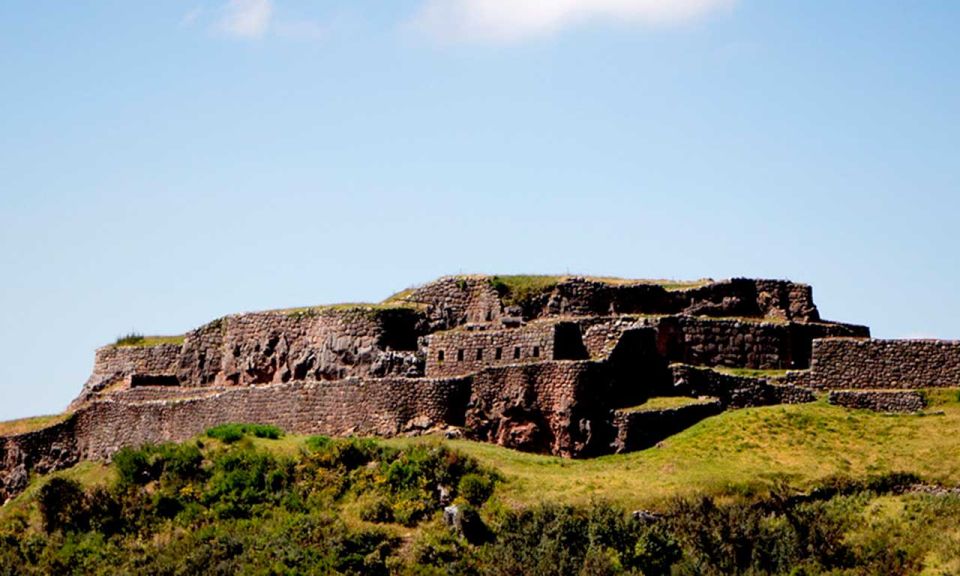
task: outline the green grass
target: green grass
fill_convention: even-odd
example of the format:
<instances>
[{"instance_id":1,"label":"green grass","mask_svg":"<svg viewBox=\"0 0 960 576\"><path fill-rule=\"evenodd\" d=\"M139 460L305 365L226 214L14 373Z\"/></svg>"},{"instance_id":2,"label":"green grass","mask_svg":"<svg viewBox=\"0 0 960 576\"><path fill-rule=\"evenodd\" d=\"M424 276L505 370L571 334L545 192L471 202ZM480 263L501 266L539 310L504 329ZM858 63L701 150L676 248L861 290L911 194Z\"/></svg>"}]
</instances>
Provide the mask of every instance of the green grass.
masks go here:
<instances>
[{"instance_id":1,"label":"green grass","mask_svg":"<svg viewBox=\"0 0 960 576\"><path fill-rule=\"evenodd\" d=\"M696 398L681 396L674 397L652 397L642 404L635 406L621 409L622 412L647 412L678 408L695 405L707 404L717 400L713 398Z\"/></svg>"},{"instance_id":2,"label":"green grass","mask_svg":"<svg viewBox=\"0 0 960 576\"><path fill-rule=\"evenodd\" d=\"M931 414L893 416L864 411L853 411L821 402L734 410L707 419L663 442L660 447L632 453L580 460L525 453L485 443L463 440L443 440L432 437L386 439L380 442L397 448L420 442L443 442L502 472L505 482L498 488L496 498L508 506L528 505L543 501L584 505L595 499L606 499L629 508L657 507L675 497L705 493L762 492L783 483L804 490L825 479L840 475L857 477L894 471L915 472L927 481L951 485L960 484L960 459L944 456L960 452L960 403L957 389L928 390ZM250 439L254 444L284 454L295 454L305 447L306 437L289 435L277 440Z\"/></svg>"},{"instance_id":3,"label":"green grass","mask_svg":"<svg viewBox=\"0 0 960 576\"><path fill-rule=\"evenodd\" d=\"M570 275L498 275L490 277L490 282L507 305L520 304L551 290L558 284L576 276ZM589 280L614 285L626 285L645 284L658 285L669 291L690 289L709 284L710 280L683 281L669 280L658 280L628 279L613 277L585 276Z\"/></svg>"},{"instance_id":4,"label":"green grass","mask_svg":"<svg viewBox=\"0 0 960 576\"><path fill-rule=\"evenodd\" d=\"M791 370L781 369L765 369L767 370L744 368L735 368L719 366L713 367L703 367L725 374L735 376L757 378L766 378L770 379L783 378Z\"/></svg>"},{"instance_id":5,"label":"green grass","mask_svg":"<svg viewBox=\"0 0 960 576\"><path fill-rule=\"evenodd\" d=\"M57 477L76 481L88 488L105 486L116 478L116 472L114 468L102 462L94 461L84 461L70 468L39 477L34 477L26 490L11 501L0 507L0 526L4 525L9 519L22 514L31 515L33 528L40 529L36 514L31 514L36 511L36 496L42 486L52 478Z\"/></svg>"},{"instance_id":6,"label":"green grass","mask_svg":"<svg viewBox=\"0 0 960 576\"><path fill-rule=\"evenodd\" d=\"M71 415L67 414L60 414L56 415L52 415L33 417L9 421L0 422L0 436L9 436L22 434L48 427L66 420Z\"/></svg>"},{"instance_id":7,"label":"green grass","mask_svg":"<svg viewBox=\"0 0 960 576\"><path fill-rule=\"evenodd\" d=\"M607 499L631 508L657 507L675 497L702 493L761 492L785 482L799 489L808 488L829 477L844 475L857 477L894 471L914 472L926 480L951 485L960 484L960 459L943 457L960 451L960 403L955 390L934 393L934 404L944 415L886 415L865 411L852 411L821 402L734 410L709 418L663 442L659 448L586 460L571 460L519 452L492 445L462 440L450 441L454 447L501 471L507 480L497 491L506 504L523 505L544 501L584 504L594 499ZM417 441L407 437L384 441L395 446Z\"/></svg>"},{"instance_id":8,"label":"green grass","mask_svg":"<svg viewBox=\"0 0 960 576\"><path fill-rule=\"evenodd\" d=\"M498 275L490 277L489 282L501 298L505 305L521 305L542 294L553 290L559 282L565 279L561 276L541 275Z\"/></svg>"},{"instance_id":9,"label":"green grass","mask_svg":"<svg viewBox=\"0 0 960 576\"><path fill-rule=\"evenodd\" d=\"M247 436L264 439L277 440L283 436L283 432L280 428L270 425L231 423L216 426L205 431L205 436L216 439L226 444L232 444L242 439Z\"/></svg>"},{"instance_id":10,"label":"green grass","mask_svg":"<svg viewBox=\"0 0 960 576\"><path fill-rule=\"evenodd\" d=\"M144 336L136 333L132 333L125 336L119 337L114 344L117 347L148 347L166 344L182 345L186 336L181 335L167 336Z\"/></svg>"},{"instance_id":11,"label":"green grass","mask_svg":"<svg viewBox=\"0 0 960 576\"><path fill-rule=\"evenodd\" d=\"M271 312L281 313L293 317L309 317L331 312L350 312L375 314L381 311L418 309L417 303L390 300L379 303L342 303L272 310Z\"/></svg>"}]
</instances>

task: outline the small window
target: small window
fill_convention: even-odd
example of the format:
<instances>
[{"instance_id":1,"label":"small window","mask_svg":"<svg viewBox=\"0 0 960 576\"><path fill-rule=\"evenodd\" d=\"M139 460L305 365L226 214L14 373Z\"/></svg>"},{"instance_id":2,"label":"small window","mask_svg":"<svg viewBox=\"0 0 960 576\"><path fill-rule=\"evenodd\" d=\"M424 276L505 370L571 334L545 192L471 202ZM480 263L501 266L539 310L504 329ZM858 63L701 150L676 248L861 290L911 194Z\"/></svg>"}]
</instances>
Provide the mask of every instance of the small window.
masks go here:
<instances>
[{"instance_id":1,"label":"small window","mask_svg":"<svg viewBox=\"0 0 960 576\"><path fill-rule=\"evenodd\" d=\"M458 349L457 356L457 361L461 363L464 359L464 350L462 349Z\"/></svg>"},{"instance_id":2,"label":"small window","mask_svg":"<svg viewBox=\"0 0 960 576\"><path fill-rule=\"evenodd\" d=\"M437 356L438 362L442 363L443 362L445 358L445 354L443 350L439 350Z\"/></svg>"},{"instance_id":3,"label":"small window","mask_svg":"<svg viewBox=\"0 0 960 576\"><path fill-rule=\"evenodd\" d=\"M535 346L533 347L532 356L535 357L539 357L540 353L540 348L539 346Z\"/></svg>"},{"instance_id":4,"label":"small window","mask_svg":"<svg viewBox=\"0 0 960 576\"><path fill-rule=\"evenodd\" d=\"M495 350L495 359L497 360L501 360L503 351L502 347L497 347Z\"/></svg>"},{"instance_id":5,"label":"small window","mask_svg":"<svg viewBox=\"0 0 960 576\"><path fill-rule=\"evenodd\" d=\"M483 359L483 350L482 348L478 348L476 352L476 360L478 361L482 361Z\"/></svg>"},{"instance_id":6,"label":"small window","mask_svg":"<svg viewBox=\"0 0 960 576\"><path fill-rule=\"evenodd\" d=\"M515 347L514 349L514 353L513 355L514 359L520 359L521 357L521 348L519 347Z\"/></svg>"}]
</instances>

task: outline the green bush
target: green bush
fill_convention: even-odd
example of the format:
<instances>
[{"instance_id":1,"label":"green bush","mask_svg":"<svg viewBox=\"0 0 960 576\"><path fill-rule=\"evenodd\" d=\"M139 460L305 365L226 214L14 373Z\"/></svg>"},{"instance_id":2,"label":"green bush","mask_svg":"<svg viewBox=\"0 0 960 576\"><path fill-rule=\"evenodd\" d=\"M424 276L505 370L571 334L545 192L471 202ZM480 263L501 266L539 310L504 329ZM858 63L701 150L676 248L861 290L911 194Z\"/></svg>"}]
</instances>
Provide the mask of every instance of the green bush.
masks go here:
<instances>
[{"instance_id":1,"label":"green bush","mask_svg":"<svg viewBox=\"0 0 960 576\"><path fill-rule=\"evenodd\" d=\"M377 495L363 501L359 510L359 515L362 520L377 523L393 522L393 509L389 500L385 497Z\"/></svg>"},{"instance_id":2,"label":"green bush","mask_svg":"<svg viewBox=\"0 0 960 576\"><path fill-rule=\"evenodd\" d=\"M202 468L203 456L198 446L194 444L182 444L166 443L157 445L146 445L139 448L123 448L112 457L121 485L145 485L158 480L163 476L167 481L179 485L202 476L203 472Z\"/></svg>"},{"instance_id":3,"label":"green bush","mask_svg":"<svg viewBox=\"0 0 960 576\"><path fill-rule=\"evenodd\" d=\"M476 506L480 506L488 500L492 494L494 489L494 480L487 476L476 473L468 473L461 478L457 490L459 495L472 505Z\"/></svg>"},{"instance_id":4,"label":"green bush","mask_svg":"<svg viewBox=\"0 0 960 576\"><path fill-rule=\"evenodd\" d=\"M236 442L249 435L259 438L272 439L278 439L283 436L283 432L277 427L272 425L252 424L244 424L231 423L216 426L207 430L204 434L211 438L217 439L227 444L231 444Z\"/></svg>"},{"instance_id":5,"label":"green bush","mask_svg":"<svg viewBox=\"0 0 960 576\"><path fill-rule=\"evenodd\" d=\"M139 344L145 340L145 336L141 333L135 331L131 331L131 332L123 336L119 336L115 341L115 346L130 346Z\"/></svg>"},{"instance_id":6,"label":"green bush","mask_svg":"<svg viewBox=\"0 0 960 576\"><path fill-rule=\"evenodd\" d=\"M247 518L254 514L258 506L277 502L281 500L293 477L293 463L278 459L268 453L254 450L226 451L218 454L213 459L209 480L202 498L203 503L211 508L219 518Z\"/></svg>"},{"instance_id":7,"label":"green bush","mask_svg":"<svg viewBox=\"0 0 960 576\"><path fill-rule=\"evenodd\" d=\"M57 477L53 477L41 487L37 500L45 531L49 533L63 531L73 531L86 530L89 526L89 511L85 493L81 485L73 480Z\"/></svg>"}]
</instances>

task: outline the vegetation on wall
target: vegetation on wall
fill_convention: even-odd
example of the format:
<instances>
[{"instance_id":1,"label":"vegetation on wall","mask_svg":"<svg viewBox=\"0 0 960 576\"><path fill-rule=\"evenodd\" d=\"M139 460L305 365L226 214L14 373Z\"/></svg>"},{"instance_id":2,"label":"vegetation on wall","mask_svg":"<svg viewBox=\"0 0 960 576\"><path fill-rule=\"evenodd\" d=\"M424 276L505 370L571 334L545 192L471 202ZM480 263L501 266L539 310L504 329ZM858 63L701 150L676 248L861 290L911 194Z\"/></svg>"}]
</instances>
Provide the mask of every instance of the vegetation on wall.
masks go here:
<instances>
[{"instance_id":1,"label":"vegetation on wall","mask_svg":"<svg viewBox=\"0 0 960 576\"><path fill-rule=\"evenodd\" d=\"M145 336L137 332L131 332L123 336L117 338L114 345L118 347L147 347L165 344L172 344L181 345L184 341L184 335L166 336Z\"/></svg>"}]
</instances>

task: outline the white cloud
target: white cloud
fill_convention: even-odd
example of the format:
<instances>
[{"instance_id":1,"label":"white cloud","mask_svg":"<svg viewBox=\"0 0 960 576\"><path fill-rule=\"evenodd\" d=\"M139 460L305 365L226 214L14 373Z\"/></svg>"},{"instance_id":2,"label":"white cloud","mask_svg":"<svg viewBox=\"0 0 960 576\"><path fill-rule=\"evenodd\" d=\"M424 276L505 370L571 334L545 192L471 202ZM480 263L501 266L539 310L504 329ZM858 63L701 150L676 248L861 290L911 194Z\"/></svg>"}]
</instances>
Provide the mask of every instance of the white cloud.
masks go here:
<instances>
[{"instance_id":1,"label":"white cloud","mask_svg":"<svg viewBox=\"0 0 960 576\"><path fill-rule=\"evenodd\" d=\"M263 36L270 25L273 14L273 6L271 0L230 0L222 9L223 14L218 23L218 28L225 33L242 38L259 38Z\"/></svg>"},{"instance_id":2,"label":"white cloud","mask_svg":"<svg viewBox=\"0 0 960 576\"><path fill-rule=\"evenodd\" d=\"M413 24L444 40L515 41L557 33L566 28L590 21L598 21L652 25L665 25L694 19L712 11L733 5L736 0L427 0L415 17Z\"/></svg>"}]
</instances>

